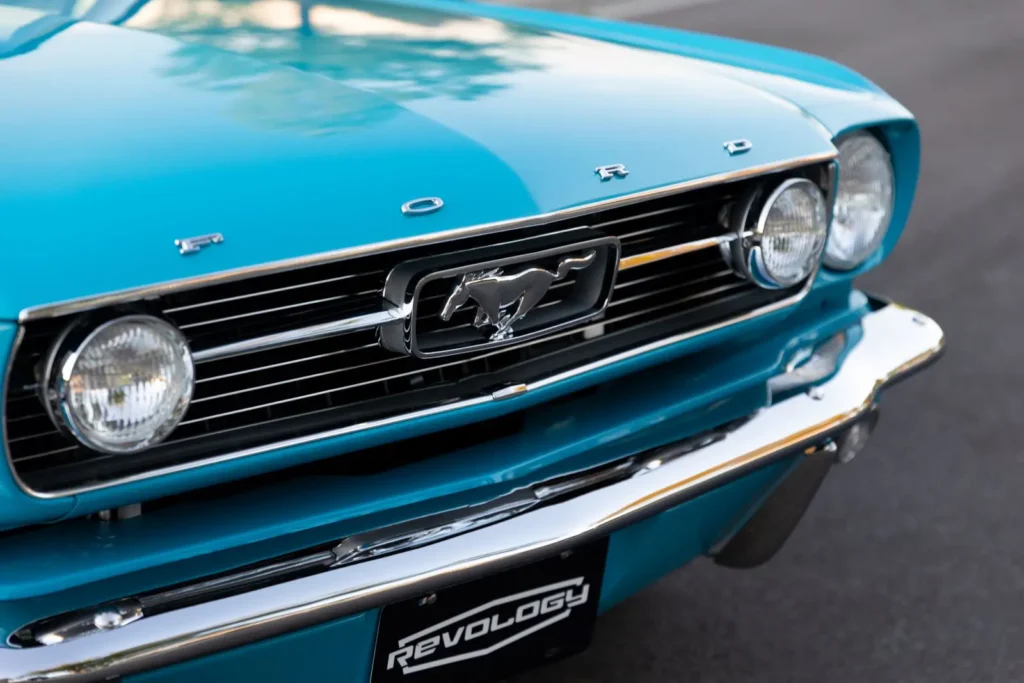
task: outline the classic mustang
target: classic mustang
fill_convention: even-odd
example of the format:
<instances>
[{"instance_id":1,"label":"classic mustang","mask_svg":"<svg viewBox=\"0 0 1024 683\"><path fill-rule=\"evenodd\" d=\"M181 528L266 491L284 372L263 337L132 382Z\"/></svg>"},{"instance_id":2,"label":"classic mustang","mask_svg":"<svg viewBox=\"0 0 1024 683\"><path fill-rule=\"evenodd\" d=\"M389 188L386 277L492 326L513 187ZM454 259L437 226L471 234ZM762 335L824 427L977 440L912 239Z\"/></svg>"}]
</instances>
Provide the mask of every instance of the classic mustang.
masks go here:
<instances>
[{"instance_id":1,"label":"classic mustang","mask_svg":"<svg viewBox=\"0 0 1024 683\"><path fill-rule=\"evenodd\" d=\"M882 390L939 357L944 335L926 316L854 289L853 280L889 255L907 221L919 172L920 133L910 113L864 77L817 57L725 38L451 0L0 0L0 205L5 255L0 284L0 359L4 364L0 496L0 681L322 681L368 683L494 680L586 649L598 615L671 570L703 554L728 567L758 566L780 549L833 464L853 459L871 435Z\"/></svg>"}]
</instances>

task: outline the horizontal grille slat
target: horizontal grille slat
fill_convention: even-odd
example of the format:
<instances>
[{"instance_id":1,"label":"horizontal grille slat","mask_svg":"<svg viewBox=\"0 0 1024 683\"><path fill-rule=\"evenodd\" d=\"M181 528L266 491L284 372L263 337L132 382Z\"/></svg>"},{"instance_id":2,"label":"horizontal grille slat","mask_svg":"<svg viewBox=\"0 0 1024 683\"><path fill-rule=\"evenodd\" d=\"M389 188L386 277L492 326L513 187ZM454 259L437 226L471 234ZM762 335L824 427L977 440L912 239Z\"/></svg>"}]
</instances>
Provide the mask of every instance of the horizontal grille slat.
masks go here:
<instances>
[{"instance_id":1,"label":"horizontal grille slat","mask_svg":"<svg viewBox=\"0 0 1024 683\"><path fill-rule=\"evenodd\" d=\"M30 439L43 438L48 438L57 433L51 422L44 428L39 431L23 435L9 437L8 442L13 444L25 441Z\"/></svg>"},{"instance_id":2,"label":"horizontal grille slat","mask_svg":"<svg viewBox=\"0 0 1024 683\"><path fill-rule=\"evenodd\" d=\"M608 309L612 309L634 304L639 301L677 294L684 300L689 296L688 292L695 292L699 295L703 295L715 289L719 283L727 283L734 286L746 286L745 282L737 280L731 271L724 270L711 277L704 278L698 283L672 284L648 291L643 291L635 295L615 299L609 303Z\"/></svg>"},{"instance_id":3,"label":"horizontal grille slat","mask_svg":"<svg viewBox=\"0 0 1024 683\"><path fill-rule=\"evenodd\" d=\"M394 363L402 358L390 357L376 360L310 374L293 377L287 379L256 385L212 395L202 395L193 399L192 404L198 404L245 393L258 391L286 385L290 383L300 382L318 379L342 373L353 372L373 367L378 368L383 364ZM379 376L375 380L387 380L388 376Z\"/></svg>"},{"instance_id":4,"label":"horizontal grille slat","mask_svg":"<svg viewBox=\"0 0 1024 683\"><path fill-rule=\"evenodd\" d=\"M666 216L677 214L688 217L699 214L706 215L707 211L717 212L721 206L729 201L734 197L734 193L724 192L714 197L707 197L700 200L678 202L669 206L605 221L590 223L591 227L617 235L623 242L627 242L635 235L642 232L655 223L671 225L672 221L666 221Z\"/></svg>"},{"instance_id":5,"label":"horizontal grille slat","mask_svg":"<svg viewBox=\"0 0 1024 683\"><path fill-rule=\"evenodd\" d=\"M454 361L435 366L427 369L419 368L382 377L375 377L371 379L346 383L340 386L333 386L317 391L298 395L227 412L204 416L202 420L213 420L252 410L259 410L278 406L288 403L328 395L335 392L355 390L370 385L383 383L422 374L429 370L435 371L463 364L466 361Z\"/></svg>"},{"instance_id":6,"label":"horizontal grille slat","mask_svg":"<svg viewBox=\"0 0 1024 683\"><path fill-rule=\"evenodd\" d=\"M708 290L702 291L695 293L689 294L679 299L655 305L648 308L633 308L626 314L616 317L612 317L609 322L623 322L633 317L640 316L656 311L703 299L708 299L720 294L739 290L744 287L744 283L730 282L723 282Z\"/></svg>"},{"instance_id":7,"label":"horizontal grille slat","mask_svg":"<svg viewBox=\"0 0 1024 683\"><path fill-rule=\"evenodd\" d=\"M380 300L379 295L371 298L361 299L346 299L319 306L302 306L280 314L271 314L249 318L229 325L223 325L194 330L189 336L191 347L196 351L266 335L321 323L325 323L361 314L380 310ZM177 320L171 317L172 322L179 324Z\"/></svg>"},{"instance_id":8,"label":"horizontal grille slat","mask_svg":"<svg viewBox=\"0 0 1024 683\"><path fill-rule=\"evenodd\" d=\"M326 353L322 353L278 362L269 364L221 374L206 375L196 380L197 386L219 380L276 369L288 366L292 366L302 363L310 363L363 349L375 348L379 345L375 341L368 344Z\"/></svg>"},{"instance_id":9,"label":"horizontal grille slat","mask_svg":"<svg viewBox=\"0 0 1024 683\"><path fill-rule=\"evenodd\" d=\"M5 422L13 428L15 428L21 423L32 420L38 420L44 416L39 413L32 413L34 414L26 415L21 417L13 418L8 418Z\"/></svg>"},{"instance_id":10,"label":"horizontal grille slat","mask_svg":"<svg viewBox=\"0 0 1024 683\"><path fill-rule=\"evenodd\" d=\"M654 268L645 268L639 271L633 271L633 276L628 279L622 276L614 289L617 294L616 300L624 296L624 292L640 288L645 289L659 286L663 280L672 280L678 283L684 275L687 283L697 283L708 277L712 277L727 270L722 262L712 263L697 264L678 273L669 269L647 275L645 274ZM642 278L637 275L644 275Z\"/></svg>"},{"instance_id":11,"label":"horizontal grille slat","mask_svg":"<svg viewBox=\"0 0 1024 683\"><path fill-rule=\"evenodd\" d=\"M170 308L165 308L164 313L168 315L205 308L222 304L233 303L258 297L304 289L347 281L366 276L362 274L340 276L312 282L308 282L267 290L237 295L211 301L207 301Z\"/></svg>"},{"instance_id":12,"label":"horizontal grille slat","mask_svg":"<svg viewBox=\"0 0 1024 683\"><path fill-rule=\"evenodd\" d=\"M290 304L273 308L261 309L198 322L181 324L179 328L186 332L205 326L222 324L256 316L273 314L305 307L311 308L334 302L345 300L351 300L359 296L378 296L380 291L373 289L349 295L336 296Z\"/></svg>"},{"instance_id":13,"label":"horizontal grille slat","mask_svg":"<svg viewBox=\"0 0 1024 683\"><path fill-rule=\"evenodd\" d=\"M631 251L638 252L653 250L655 242L661 243L678 244L689 241L684 233L688 228L701 227L697 224L678 221L655 226L635 233L622 240L623 245L628 249L632 247Z\"/></svg>"},{"instance_id":14,"label":"horizontal grille slat","mask_svg":"<svg viewBox=\"0 0 1024 683\"><path fill-rule=\"evenodd\" d=\"M681 224L677 221L657 225L632 232L620 235L620 240L624 243L628 243L632 241L640 241L641 238L647 238L651 235L677 227Z\"/></svg>"},{"instance_id":15,"label":"horizontal grille slat","mask_svg":"<svg viewBox=\"0 0 1024 683\"><path fill-rule=\"evenodd\" d=\"M621 238L628 237L631 233L627 231L620 231L615 227L627 222L635 224L643 220L673 212L678 211L687 205L683 204L662 208L647 212L623 217L603 222L593 227L603 230L611 230Z\"/></svg>"},{"instance_id":16,"label":"horizontal grille slat","mask_svg":"<svg viewBox=\"0 0 1024 683\"><path fill-rule=\"evenodd\" d=\"M36 388L38 367L71 319L56 318L28 324L10 372L5 424L7 447L19 477L35 490L53 491L90 486L283 441L482 396L510 384L527 383L658 341L730 319L793 296L798 289L772 291L760 289L732 272L716 246L636 264L619 272L605 311L581 325L508 346L431 359L409 357L383 348L375 329L332 330L332 336L288 341L288 345L227 355L212 353L197 365L195 396L182 422L164 444L129 458L100 454L80 446L50 420ZM399 263L547 235L582 226L620 239L622 259L724 235L728 229L721 221L734 200L758 182L776 182L772 176L617 206L579 218L439 244L421 246L223 282L169 294L137 305L140 310L165 317L181 329L196 352L381 311L383 290L388 273ZM473 306L462 307L445 323L439 315L451 293L452 281L436 280L425 286L416 303L416 333L472 329L476 312ZM576 270L551 285L529 316L564 302L576 291ZM809 177L820 171L818 167L805 170Z\"/></svg>"},{"instance_id":17,"label":"horizontal grille slat","mask_svg":"<svg viewBox=\"0 0 1024 683\"><path fill-rule=\"evenodd\" d=\"M70 445L51 450L42 450L28 455L24 455L12 460L16 464L22 464L41 459L56 456L63 453L72 453L78 450L77 445ZM59 436L55 431L54 436Z\"/></svg>"},{"instance_id":18,"label":"horizontal grille slat","mask_svg":"<svg viewBox=\"0 0 1024 683\"><path fill-rule=\"evenodd\" d=\"M68 442L59 431L55 430L52 432L35 438L31 440L31 450L15 458L12 462L19 463L29 461L53 453L57 453L77 450L77 445Z\"/></svg>"}]
</instances>

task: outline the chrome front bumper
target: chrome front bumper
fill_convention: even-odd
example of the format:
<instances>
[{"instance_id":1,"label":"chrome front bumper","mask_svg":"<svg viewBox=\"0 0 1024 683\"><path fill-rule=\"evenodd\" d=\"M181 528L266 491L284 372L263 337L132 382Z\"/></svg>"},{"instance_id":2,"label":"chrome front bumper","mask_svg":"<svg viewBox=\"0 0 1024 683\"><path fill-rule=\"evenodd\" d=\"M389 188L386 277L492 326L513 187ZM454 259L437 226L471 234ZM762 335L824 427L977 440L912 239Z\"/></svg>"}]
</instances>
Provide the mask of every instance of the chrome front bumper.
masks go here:
<instances>
[{"instance_id":1,"label":"chrome front bumper","mask_svg":"<svg viewBox=\"0 0 1024 683\"><path fill-rule=\"evenodd\" d=\"M682 502L773 459L822 442L844 429L871 410L882 388L925 366L942 352L943 331L930 318L896 305L888 305L866 315L861 321L862 335L830 380L766 408L720 439L631 477L473 531L421 547L135 621L123 627L48 646L22 649L0 647L0 683L39 681L94 681L148 670L310 626L529 561L609 533Z\"/></svg>"}]
</instances>

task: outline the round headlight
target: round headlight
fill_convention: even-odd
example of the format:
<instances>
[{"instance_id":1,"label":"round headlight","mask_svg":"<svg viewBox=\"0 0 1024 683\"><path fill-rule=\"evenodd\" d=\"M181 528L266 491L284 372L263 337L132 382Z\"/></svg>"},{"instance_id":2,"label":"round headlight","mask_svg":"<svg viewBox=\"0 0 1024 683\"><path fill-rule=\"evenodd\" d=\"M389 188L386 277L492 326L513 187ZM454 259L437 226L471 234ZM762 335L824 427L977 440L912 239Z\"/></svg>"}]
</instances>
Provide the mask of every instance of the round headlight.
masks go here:
<instances>
[{"instance_id":1,"label":"round headlight","mask_svg":"<svg viewBox=\"0 0 1024 683\"><path fill-rule=\"evenodd\" d=\"M855 268L866 260L880 245L890 224L893 210L894 190L894 176L889 153L875 137L867 133L859 133L842 140L838 146L839 181L836 192L833 223L826 249L824 262L830 268L844 270Z\"/></svg>"},{"instance_id":2,"label":"round headlight","mask_svg":"<svg viewBox=\"0 0 1024 683\"><path fill-rule=\"evenodd\" d=\"M781 183L769 196L765 202L752 235L736 242L740 250L739 258L747 275L759 285L766 288L781 288L793 286L808 277L817 266L827 236L827 218L826 201L819 187L808 179L792 178Z\"/></svg>"},{"instance_id":3,"label":"round headlight","mask_svg":"<svg viewBox=\"0 0 1024 683\"><path fill-rule=\"evenodd\" d=\"M159 443L178 425L190 402L194 386L194 365L186 340L176 328L157 318L146 316L129 316L116 319L99 326L74 347L57 354L50 384L57 415L78 440L92 449L109 453L126 453L138 451Z\"/></svg>"}]
</instances>

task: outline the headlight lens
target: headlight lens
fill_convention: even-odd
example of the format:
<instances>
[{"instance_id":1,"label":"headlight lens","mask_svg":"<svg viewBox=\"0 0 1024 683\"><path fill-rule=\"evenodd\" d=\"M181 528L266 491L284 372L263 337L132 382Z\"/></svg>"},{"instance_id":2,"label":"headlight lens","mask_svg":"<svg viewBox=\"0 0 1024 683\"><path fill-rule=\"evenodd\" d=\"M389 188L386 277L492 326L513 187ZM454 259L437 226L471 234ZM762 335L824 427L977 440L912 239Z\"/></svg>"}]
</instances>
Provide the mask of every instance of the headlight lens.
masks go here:
<instances>
[{"instance_id":1,"label":"headlight lens","mask_svg":"<svg viewBox=\"0 0 1024 683\"><path fill-rule=\"evenodd\" d=\"M97 328L74 349L59 359L61 366L55 369L55 394L59 402L59 413L69 429L82 443L96 450L111 453L127 453L141 450L159 443L176 427L188 407L194 387L194 366L186 340L177 329L160 319L147 316L128 316L111 321Z\"/></svg>"},{"instance_id":2,"label":"headlight lens","mask_svg":"<svg viewBox=\"0 0 1024 683\"><path fill-rule=\"evenodd\" d=\"M828 267L841 270L849 270L863 263L880 245L890 224L893 210L894 188L894 176L889 153L875 137L867 133L858 133L841 141L838 147L839 180L837 188L833 222L825 254L825 263Z\"/></svg>"},{"instance_id":3,"label":"headlight lens","mask_svg":"<svg viewBox=\"0 0 1024 683\"><path fill-rule=\"evenodd\" d=\"M825 198L819 187L807 179L791 179L782 183L768 198L758 222L756 240L758 244L750 253L748 264L751 273L759 284L766 287L788 287L798 283L810 275L818 263L827 236L827 215Z\"/></svg>"}]
</instances>

